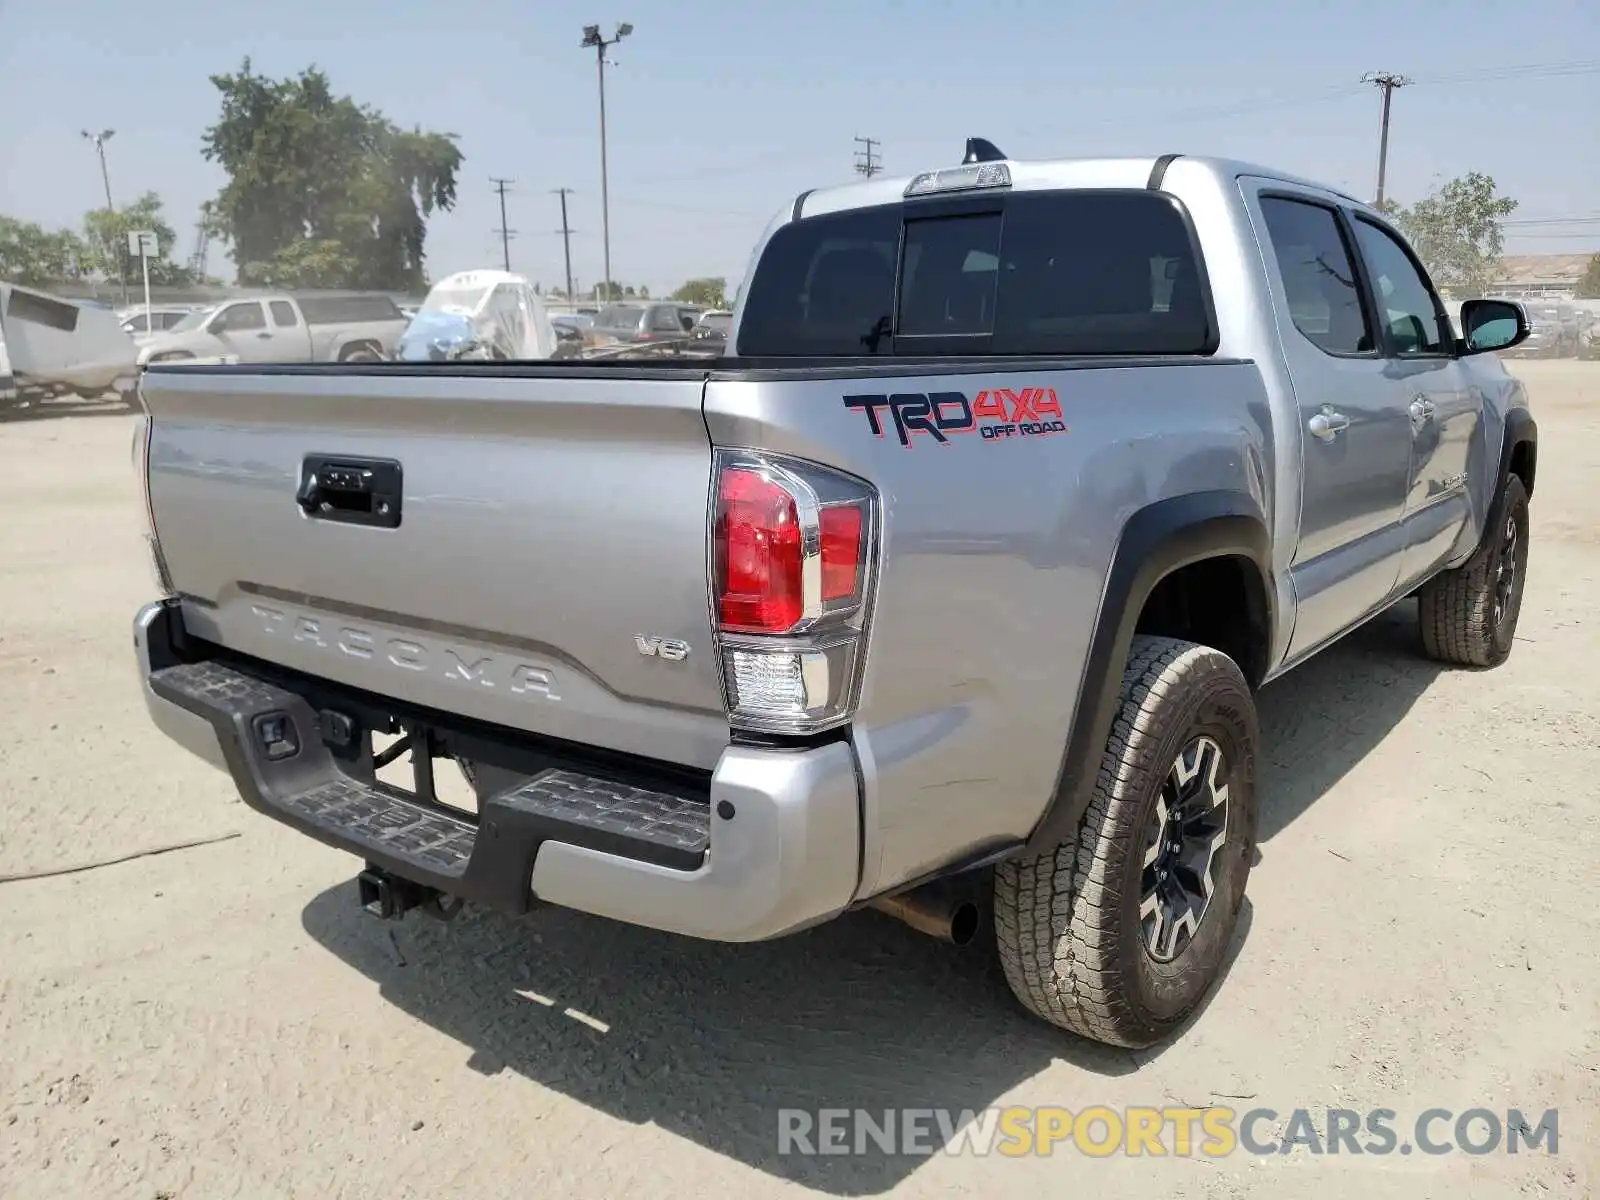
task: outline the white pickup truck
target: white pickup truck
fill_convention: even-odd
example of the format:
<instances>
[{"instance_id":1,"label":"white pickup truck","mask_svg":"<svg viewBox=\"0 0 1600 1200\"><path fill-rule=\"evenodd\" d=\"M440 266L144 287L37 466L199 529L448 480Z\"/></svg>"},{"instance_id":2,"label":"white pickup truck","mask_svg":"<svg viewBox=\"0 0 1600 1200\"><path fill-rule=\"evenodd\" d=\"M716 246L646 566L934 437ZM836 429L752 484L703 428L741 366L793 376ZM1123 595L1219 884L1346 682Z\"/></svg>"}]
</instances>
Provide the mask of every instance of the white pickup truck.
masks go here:
<instances>
[{"instance_id":1,"label":"white pickup truck","mask_svg":"<svg viewBox=\"0 0 1600 1200\"><path fill-rule=\"evenodd\" d=\"M167 330L148 336L139 349L138 362L141 367L160 362L216 360L247 364L323 362L378 362L390 358L409 321L392 298L380 293L307 293L274 295L234 300L196 311Z\"/></svg>"}]
</instances>

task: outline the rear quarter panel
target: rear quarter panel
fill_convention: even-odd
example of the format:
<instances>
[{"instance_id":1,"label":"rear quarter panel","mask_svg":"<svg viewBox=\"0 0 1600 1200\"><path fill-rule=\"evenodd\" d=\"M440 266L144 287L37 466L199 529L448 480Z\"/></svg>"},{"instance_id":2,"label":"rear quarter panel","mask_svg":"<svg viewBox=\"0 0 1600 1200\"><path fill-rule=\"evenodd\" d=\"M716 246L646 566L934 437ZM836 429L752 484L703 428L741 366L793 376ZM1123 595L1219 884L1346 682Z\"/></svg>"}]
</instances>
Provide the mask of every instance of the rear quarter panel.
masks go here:
<instances>
[{"instance_id":1,"label":"rear quarter panel","mask_svg":"<svg viewBox=\"0 0 1600 1200\"><path fill-rule=\"evenodd\" d=\"M1153 360L1139 365L1089 363L1070 368L996 370L871 378L841 370L836 378L785 379L781 372L714 375L706 392L706 418L714 445L763 447L834 466L872 481L882 494L881 582L870 624L867 670L854 737L863 772L865 841L862 896L1028 837L1054 792L1108 570L1122 528L1134 511L1162 499L1204 490L1233 489L1252 497L1270 523L1271 418L1260 375L1248 361ZM994 390L1055 389L1067 430L1039 437L912 436L904 446L884 413L884 435L875 437L863 412L843 404L848 394Z\"/></svg>"}]
</instances>

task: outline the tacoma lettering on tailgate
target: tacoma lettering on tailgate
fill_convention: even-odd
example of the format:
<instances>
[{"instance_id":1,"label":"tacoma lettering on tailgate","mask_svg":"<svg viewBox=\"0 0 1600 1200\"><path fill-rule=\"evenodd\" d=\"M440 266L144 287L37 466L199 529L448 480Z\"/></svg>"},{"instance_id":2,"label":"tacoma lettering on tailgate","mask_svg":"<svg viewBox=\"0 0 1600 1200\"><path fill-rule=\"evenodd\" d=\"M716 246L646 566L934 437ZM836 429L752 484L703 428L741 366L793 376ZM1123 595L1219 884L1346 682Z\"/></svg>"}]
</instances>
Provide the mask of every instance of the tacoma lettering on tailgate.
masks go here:
<instances>
[{"instance_id":1,"label":"tacoma lettering on tailgate","mask_svg":"<svg viewBox=\"0 0 1600 1200\"><path fill-rule=\"evenodd\" d=\"M392 636L337 622L254 604L250 608L267 634L287 637L297 644L359 660L379 662L391 668L432 675L451 681L504 690L514 695L534 695L554 702L560 699L553 674L548 669L477 651L442 645L432 645L410 638Z\"/></svg>"}]
</instances>

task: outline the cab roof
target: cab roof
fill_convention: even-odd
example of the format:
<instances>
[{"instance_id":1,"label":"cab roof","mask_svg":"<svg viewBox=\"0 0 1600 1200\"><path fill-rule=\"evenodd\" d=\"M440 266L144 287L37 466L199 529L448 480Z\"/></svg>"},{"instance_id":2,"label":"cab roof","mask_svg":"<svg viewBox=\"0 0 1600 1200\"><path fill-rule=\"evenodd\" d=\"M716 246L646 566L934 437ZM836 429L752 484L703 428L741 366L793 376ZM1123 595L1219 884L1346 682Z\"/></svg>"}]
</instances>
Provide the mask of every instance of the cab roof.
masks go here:
<instances>
[{"instance_id":1,"label":"cab roof","mask_svg":"<svg viewBox=\"0 0 1600 1200\"><path fill-rule=\"evenodd\" d=\"M1216 183L1225 183L1243 176L1262 177L1319 191L1368 210L1369 204L1321 182L1244 161L1221 158L1172 154L1160 156L1134 156L1040 160L992 159L1008 168L1012 191L1084 188L1144 188L1157 185L1166 170L1209 173ZM908 185L923 172L912 175L876 178L808 191L796 199L789 215L790 220L859 208L896 203L903 199ZM926 171L947 170L961 164L957 161L928 165Z\"/></svg>"}]
</instances>

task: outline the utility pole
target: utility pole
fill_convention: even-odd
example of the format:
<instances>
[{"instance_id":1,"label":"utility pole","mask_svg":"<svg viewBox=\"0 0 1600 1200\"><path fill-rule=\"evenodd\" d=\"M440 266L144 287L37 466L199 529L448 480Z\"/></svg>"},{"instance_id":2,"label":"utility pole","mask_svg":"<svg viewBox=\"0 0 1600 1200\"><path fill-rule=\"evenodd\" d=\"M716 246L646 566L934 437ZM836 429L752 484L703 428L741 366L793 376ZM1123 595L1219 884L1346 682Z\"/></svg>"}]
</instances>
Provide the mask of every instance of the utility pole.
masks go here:
<instances>
[{"instance_id":1,"label":"utility pole","mask_svg":"<svg viewBox=\"0 0 1600 1200\"><path fill-rule=\"evenodd\" d=\"M1393 72L1371 72L1363 76L1362 82L1374 84L1382 91L1380 146L1375 206L1382 208L1384 200L1391 102L1392 94L1395 89L1409 85L1413 80Z\"/></svg>"},{"instance_id":2,"label":"utility pole","mask_svg":"<svg viewBox=\"0 0 1600 1200\"><path fill-rule=\"evenodd\" d=\"M599 88L599 102L604 278L606 299L611 299L612 281L610 257L607 143L605 96L606 50L633 32L633 25L624 22L617 25L614 34L609 40L603 36L598 25L584 26L581 47L586 48L592 47L596 50Z\"/></svg>"},{"instance_id":3,"label":"utility pole","mask_svg":"<svg viewBox=\"0 0 1600 1200\"><path fill-rule=\"evenodd\" d=\"M853 141L864 148L856 153L855 171L869 179L884 169L881 160L881 156L875 156L875 148L881 146L881 142L873 138L856 136Z\"/></svg>"},{"instance_id":4,"label":"utility pole","mask_svg":"<svg viewBox=\"0 0 1600 1200\"><path fill-rule=\"evenodd\" d=\"M497 232L501 235L504 271L510 272L509 241L516 231L508 229L506 209L506 189L515 180L490 177L490 182L495 185L499 198L501 225Z\"/></svg>"},{"instance_id":5,"label":"utility pole","mask_svg":"<svg viewBox=\"0 0 1600 1200\"><path fill-rule=\"evenodd\" d=\"M93 143L98 154L104 187L107 211L115 217L115 210L109 180L109 176L105 151L105 142L114 136L115 130L107 129L95 134L84 128L80 135ZM126 246L119 243L118 256L121 266L119 271L123 306L128 304L127 265Z\"/></svg>"},{"instance_id":6,"label":"utility pole","mask_svg":"<svg viewBox=\"0 0 1600 1200\"><path fill-rule=\"evenodd\" d=\"M569 301L574 299L570 249L570 237L573 231L569 226L567 203L567 196L573 192L571 188L561 187L551 191L559 196L562 216L562 226L559 232L563 238L565 263L566 295Z\"/></svg>"}]
</instances>

